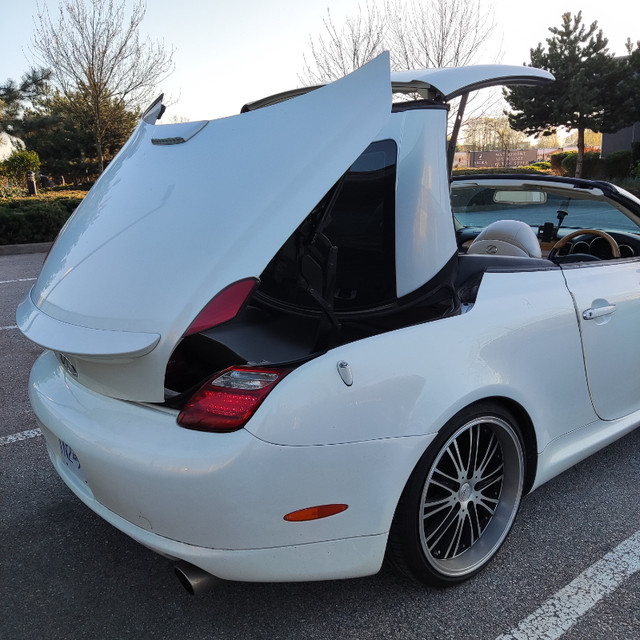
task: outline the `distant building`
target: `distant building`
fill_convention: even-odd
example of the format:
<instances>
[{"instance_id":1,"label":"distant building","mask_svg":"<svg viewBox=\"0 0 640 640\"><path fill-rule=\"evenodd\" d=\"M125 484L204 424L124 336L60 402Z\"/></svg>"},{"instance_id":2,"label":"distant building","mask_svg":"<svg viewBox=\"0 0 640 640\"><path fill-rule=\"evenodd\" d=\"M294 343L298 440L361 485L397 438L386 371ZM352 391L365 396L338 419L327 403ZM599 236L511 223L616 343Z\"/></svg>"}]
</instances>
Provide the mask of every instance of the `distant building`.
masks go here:
<instances>
[{"instance_id":1,"label":"distant building","mask_svg":"<svg viewBox=\"0 0 640 640\"><path fill-rule=\"evenodd\" d=\"M631 151L633 143L640 143L640 121L631 126L623 129L615 133L611 134L604 133L602 139L602 156L605 157L611 153L619 151Z\"/></svg>"}]
</instances>

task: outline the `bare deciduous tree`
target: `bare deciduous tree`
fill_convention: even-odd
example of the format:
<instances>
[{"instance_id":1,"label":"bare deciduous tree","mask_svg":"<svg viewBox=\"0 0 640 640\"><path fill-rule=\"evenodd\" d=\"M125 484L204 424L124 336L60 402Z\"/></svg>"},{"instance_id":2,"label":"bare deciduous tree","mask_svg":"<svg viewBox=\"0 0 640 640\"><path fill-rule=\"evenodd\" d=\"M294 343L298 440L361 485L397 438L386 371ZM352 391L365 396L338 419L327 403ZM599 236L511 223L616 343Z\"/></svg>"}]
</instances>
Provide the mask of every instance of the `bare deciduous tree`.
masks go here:
<instances>
[{"instance_id":1,"label":"bare deciduous tree","mask_svg":"<svg viewBox=\"0 0 640 640\"><path fill-rule=\"evenodd\" d=\"M468 151L478 151L499 150L505 152L506 160L506 150L520 148L530 148L530 143L526 135L510 128L508 118L503 116L488 116L474 119L465 129L464 142L464 148Z\"/></svg>"},{"instance_id":2,"label":"bare deciduous tree","mask_svg":"<svg viewBox=\"0 0 640 640\"><path fill-rule=\"evenodd\" d=\"M480 57L486 54L487 45L497 33L493 10L485 6L482 0L432 0L422 1L386 0L385 12L394 18L388 22L390 50L394 69L442 68L464 66L480 62ZM463 126L488 117L501 101L500 93L494 90L470 96L464 107L465 118ZM452 104L452 115L458 113L459 99ZM449 120L449 134L453 132L455 117ZM495 62L500 55L499 49L495 55Z\"/></svg>"},{"instance_id":3,"label":"bare deciduous tree","mask_svg":"<svg viewBox=\"0 0 640 640\"><path fill-rule=\"evenodd\" d=\"M383 4L368 3L359 6L357 13L346 20L342 28L337 27L329 13L323 23L323 32L309 41L310 55L304 57L304 68L299 78L306 85L326 83L342 77L361 66L384 50L389 50L393 70L401 70L463 66L478 62L481 55L486 53L486 45L497 34L493 11L485 6L482 0L384 0ZM466 122L483 117L501 101L501 96L494 91L475 101L471 109L473 96L466 107ZM455 118L450 118L449 131L455 136ZM451 113L456 113L458 109L456 100ZM498 50L493 61L497 61L501 54Z\"/></svg>"},{"instance_id":4,"label":"bare deciduous tree","mask_svg":"<svg viewBox=\"0 0 640 640\"><path fill-rule=\"evenodd\" d=\"M585 148L590 147L600 147L602 143L602 133L593 131L587 128L584 133L584 140ZM570 147L577 146L578 142L578 131L573 131L564 139L562 147Z\"/></svg>"},{"instance_id":5,"label":"bare deciduous tree","mask_svg":"<svg viewBox=\"0 0 640 640\"><path fill-rule=\"evenodd\" d=\"M401 0L388 0L385 5L385 13L393 18L388 21L388 38L394 69L437 68L464 66L476 62L483 47L495 33L496 27L492 10L486 9L481 0L438 0L402 2Z\"/></svg>"},{"instance_id":6,"label":"bare deciduous tree","mask_svg":"<svg viewBox=\"0 0 640 640\"><path fill-rule=\"evenodd\" d=\"M172 56L174 50L167 50L164 44L141 39L139 29L147 8L143 2L136 3L128 17L125 11L125 0L62 0L57 16L52 20L46 5L38 6L33 47L40 60L53 71L54 81L65 96L91 115L97 155L101 172L104 166L103 145L110 105L136 108L149 99L158 82L166 77L173 69Z\"/></svg>"},{"instance_id":7,"label":"bare deciduous tree","mask_svg":"<svg viewBox=\"0 0 640 640\"><path fill-rule=\"evenodd\" d=\"M482 0L385 0L382 5L372 4L359 5L357 13L346 20L342 28L337 27L329 12L324 22L322 34L310 39L310 55L304 57L304 69L300 77L307 85L331 81L343 76L361 66L384 50L390 50L392 69L399 70L463 66L476 62L483 48L496 31L493 11L485 8Z\"/></svg>"},{"instance_id":8,"label":"bare deciduous tree","mask_svg":"<svg viewBox=\"0 0 640 640\"><path fill-rule=\"evenodd\" d=\"M354 16L347 18L342 28L337 28L327 8L327 18L323 20L324 33L309 39L310 57L304 56L304 68L300 78L306 86L327 83L342 77L360 67L385 50L385 35L387 16L376 6L367 2L364 9L360 4L357 12Z\"/></svg>"}]
</instances>

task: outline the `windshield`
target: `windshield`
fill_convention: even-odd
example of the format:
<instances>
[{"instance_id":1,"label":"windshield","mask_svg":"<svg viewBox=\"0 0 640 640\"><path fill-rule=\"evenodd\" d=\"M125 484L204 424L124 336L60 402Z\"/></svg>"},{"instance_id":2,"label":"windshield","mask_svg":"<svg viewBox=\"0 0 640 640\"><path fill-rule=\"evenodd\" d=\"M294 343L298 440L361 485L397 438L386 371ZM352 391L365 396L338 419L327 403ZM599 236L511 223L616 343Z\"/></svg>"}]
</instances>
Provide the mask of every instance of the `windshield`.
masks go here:
<instances>
[{"instance_id":1,"label":"windshield","mask_svg":"<svg viewBox=\"0 0 640 640\"><path fill-rule=\"evenodd\" d=\"M458 228L483 228L495 221L505 219L522 221L537 229L549 221L557 225L559 212L566 212L562 225L562 229L569 230L593 228L624 232L640 233L639 224L602 197L597 199L590 195L568 189L560 190L548 189L542 186L516 185L507 187L463 184L453 184L451 197L453 211Z\"/></svg>"}]
</instances>

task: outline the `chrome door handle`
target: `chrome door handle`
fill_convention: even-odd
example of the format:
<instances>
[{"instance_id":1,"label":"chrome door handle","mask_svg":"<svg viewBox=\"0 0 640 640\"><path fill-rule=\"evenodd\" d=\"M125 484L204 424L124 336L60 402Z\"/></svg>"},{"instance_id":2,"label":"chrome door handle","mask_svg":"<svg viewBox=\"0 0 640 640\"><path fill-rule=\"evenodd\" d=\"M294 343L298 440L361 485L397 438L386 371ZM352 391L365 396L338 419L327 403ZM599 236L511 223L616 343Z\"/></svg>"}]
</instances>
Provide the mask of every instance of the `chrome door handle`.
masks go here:
<instances>
[{"instance_id":1,"label":"chrome door handle","mask_svg":"<svg viewBox=\"0 0 640 640\"><path fill-rule=\"evenodd\" d=\"M590 320L602 317L611 314L615 312L616 306L614 305L610 305L606 306L586 309L582 314L582 318L585 320Z\"/></svg>"}]
</instances>

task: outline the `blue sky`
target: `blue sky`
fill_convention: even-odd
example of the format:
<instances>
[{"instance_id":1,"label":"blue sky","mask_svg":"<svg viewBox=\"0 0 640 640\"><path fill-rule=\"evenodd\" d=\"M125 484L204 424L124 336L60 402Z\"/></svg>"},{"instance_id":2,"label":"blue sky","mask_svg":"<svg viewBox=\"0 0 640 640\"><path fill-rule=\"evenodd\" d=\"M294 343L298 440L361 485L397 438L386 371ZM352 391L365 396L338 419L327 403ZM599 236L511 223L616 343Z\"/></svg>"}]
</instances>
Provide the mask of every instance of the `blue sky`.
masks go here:
<instances>
[{"instance_id":1,"label":"blue sky","mask_svg":"<svg viewBox=\"0 0 640 640\"><path fill-rule=\"evenodd\" d=\"M328 7L336 23L357 10L359 0L238 0L234 2L215 0L148 0L147 13L141 28L152 38L174 47L175 72L159 87L174 100L166 116L206 119L235 114L245 102L300 85L298 75L303 69L303 54L308 51L309 36L319 33ZM496 39L486 47L478 63L493 62L497 51L502 48L502 63L521 64L529 59L529 49L548 36L547 27L560 24L562 12L582 10L585 22L597 20L615 53L623 54L625 38L640 39L640 11L636 0L559 0L555 2L519 2L512 0L484 0L485 6L494 10L498 31ZM33 30L33 17L37 12L37 0L4 1L1 12L3 29L0 39L0 83L9 78L17 80L29 67L29 48ZM59 5L58 0L47 0L51 12Z\"/></svg>"}]
</instances>

